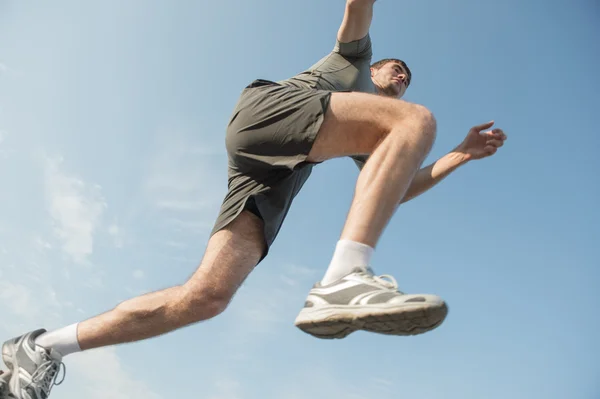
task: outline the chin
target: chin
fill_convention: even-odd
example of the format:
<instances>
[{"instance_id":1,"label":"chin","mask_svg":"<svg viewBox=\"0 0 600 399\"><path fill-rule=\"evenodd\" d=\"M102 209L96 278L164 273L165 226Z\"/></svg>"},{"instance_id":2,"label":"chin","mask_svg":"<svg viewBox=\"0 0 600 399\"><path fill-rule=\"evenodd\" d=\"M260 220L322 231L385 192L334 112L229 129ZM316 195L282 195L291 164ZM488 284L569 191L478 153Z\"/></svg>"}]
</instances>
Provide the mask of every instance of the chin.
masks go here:
<instances>
[{"instance_id":1,"label":"chin","mask_svg":"<svg viewBox=\"0 0 600 399\"><path fill-rule=\"evenodd\" d=\"M399 88L399 85L395 83L394 83L390 85L389 90L390 93L393 93L394 96L399 98L400 96L401 98L404 93L404 92L400 86Z\"/></svg>"}]
</instances>

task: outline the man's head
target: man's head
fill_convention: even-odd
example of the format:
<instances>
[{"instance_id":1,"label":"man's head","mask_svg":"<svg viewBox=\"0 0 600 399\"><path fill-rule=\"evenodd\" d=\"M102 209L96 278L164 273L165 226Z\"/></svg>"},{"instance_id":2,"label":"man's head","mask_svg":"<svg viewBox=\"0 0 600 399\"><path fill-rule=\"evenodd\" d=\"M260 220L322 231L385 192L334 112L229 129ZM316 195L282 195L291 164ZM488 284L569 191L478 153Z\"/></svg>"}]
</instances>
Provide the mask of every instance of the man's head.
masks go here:
<instances>
[{"instance_id":1,"label":"man's head","mask_svg":"<svg viewBox=\"0 0 600 399\"><path fill-rule=\"evenodd\" d=\"M399 98L403 96L410 83L412 74L406 63L398 59L387 58L379 61L371 65L371 77L374 84L380 93L387 96Z\"/></svg>"}]
</instances>

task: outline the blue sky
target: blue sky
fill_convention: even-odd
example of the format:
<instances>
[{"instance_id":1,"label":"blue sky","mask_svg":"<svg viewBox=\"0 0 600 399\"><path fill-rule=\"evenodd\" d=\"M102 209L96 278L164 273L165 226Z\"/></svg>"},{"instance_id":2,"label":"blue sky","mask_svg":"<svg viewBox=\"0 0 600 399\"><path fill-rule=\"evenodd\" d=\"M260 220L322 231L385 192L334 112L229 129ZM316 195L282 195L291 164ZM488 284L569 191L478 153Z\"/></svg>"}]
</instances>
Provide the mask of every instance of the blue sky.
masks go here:
<instances>
[{"instance_id":1,"label":"blue sky","mask_svg":"<svg viewBox=\"0 0 600 399\"><path fill-rule=\"evenodd\" d=\"M226 313L217 319L148 341L73 355L66 359L67 377L52 395L59 398L160 399L176 396L212 399L389 398L599 398L599 286L600 189L597 126L600 50L598 46L600 7L593 0L560 1L380 1L376 3L372 34L375 58L404 58L414 75L405 99L426 105L437 115L439 132L429 163L458 145L471 126L493 119L509 136L506 146L492 158L466 165L434 189L399 209L376 250L373 266L377 273L393 274L404 291L441 294L451 306L447 321L434 332L407 339L358 333L339 341L319 341L298 331L292 324L310 287L325 271L346 214L358 172L350 159L340 159L318 166L297 200L269 256L249 278ZM153 0L86 2L58 0L50 4L0 0L0 201L0 334L6 338L41 326L52 329L93 316L130 297L183 282L197 266L226 186L225 125L241 89L254 78L283 79L303 70L332 49L345 1L282 1L161 2Z\"/></svg>"}]
</instances>

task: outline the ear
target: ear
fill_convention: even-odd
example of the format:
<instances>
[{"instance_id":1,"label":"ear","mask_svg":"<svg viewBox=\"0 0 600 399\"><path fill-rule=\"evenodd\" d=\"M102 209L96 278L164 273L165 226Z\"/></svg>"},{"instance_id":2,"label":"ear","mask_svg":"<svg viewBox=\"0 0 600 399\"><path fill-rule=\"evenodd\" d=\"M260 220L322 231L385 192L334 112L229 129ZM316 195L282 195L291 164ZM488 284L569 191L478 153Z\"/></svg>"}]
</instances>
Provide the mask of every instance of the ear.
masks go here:
<instances>
[{"instance_id":1,"label":"ear","mask_svg":"<svg viewBox=\"0 0 600 399\"><path fill-rule=\"evenodd\" d=\"M371 67L370 69L371 75L371 77L373 77L376 71L375 68Z\"/></svg>"}]
</instances>

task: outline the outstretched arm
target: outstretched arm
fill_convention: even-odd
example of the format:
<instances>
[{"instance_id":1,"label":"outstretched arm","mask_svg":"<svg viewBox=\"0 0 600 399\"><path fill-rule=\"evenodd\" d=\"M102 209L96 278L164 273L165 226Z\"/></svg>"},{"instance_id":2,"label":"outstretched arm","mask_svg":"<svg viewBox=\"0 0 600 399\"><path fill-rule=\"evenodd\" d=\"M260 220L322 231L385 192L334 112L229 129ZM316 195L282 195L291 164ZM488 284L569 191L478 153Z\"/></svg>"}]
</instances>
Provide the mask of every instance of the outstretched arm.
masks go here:
<instances>
[{"instance_id":1,"label":"outstretched arm","mask_svg":"<svg viewBox=\"0 0 600 399\"><path fill-rule=\"evenodd\" d=\"M338 41L342 43L349 43L361 39L366 36L369 31L373 14L373 7L375 0L347 0L344 17L338 32Z\"/></svg>"},{"instance_id":2,"label":"outstretched arm","mask_svg":"<svg viewBox=\"0 0 600 399\"><path fill-rule=\"evenodd\" d=\"M404 197L400 203L404 203L422 194L433 187L454 171L460 166L466 163L467 160L463 153L453 151L449 153L435 162L428 166L419 170L415 176Z\"/></svg>"},{"instance_id":3,"label":"outstretched arm","mask_svg":"<svg viewBox=\"0 0 600 399\"><path fill-rule=\"evenodd\" d=\"M492 121L484 124L472 127L463 142L452 151L441 158L432 164L418 171L404 197L400 203L406 202L418 196L431 188L441 181L460 166L472 160L485 158L495 154L498 149L503 146L506 136L502 129L495 129L483 132L484 129L488 129L495 123Z\"/></svg>"}]
</instances>

